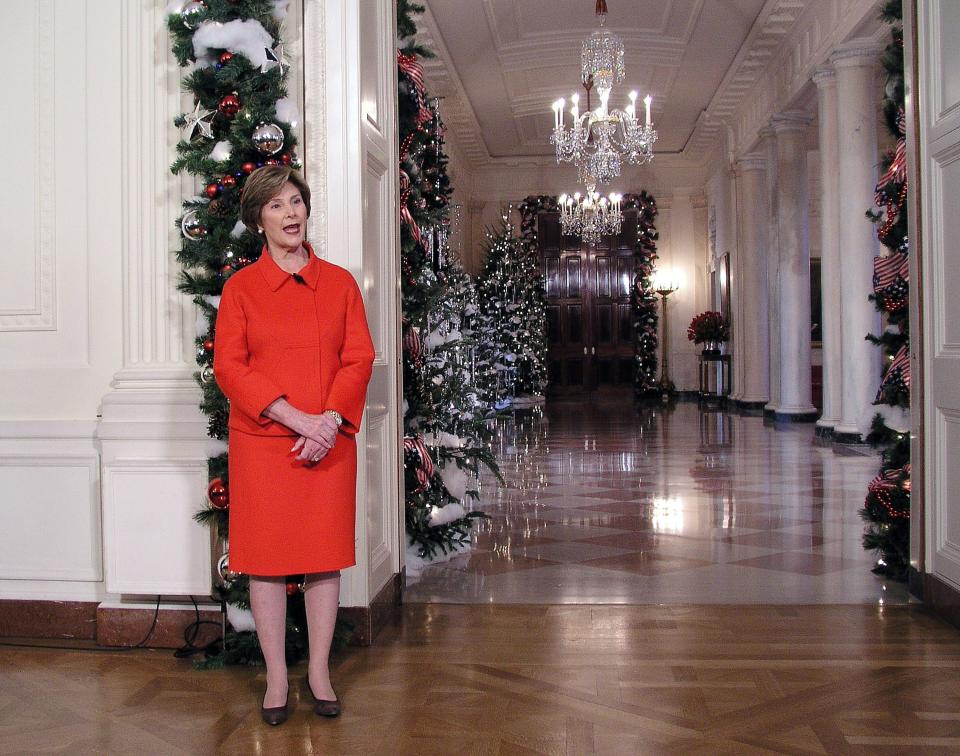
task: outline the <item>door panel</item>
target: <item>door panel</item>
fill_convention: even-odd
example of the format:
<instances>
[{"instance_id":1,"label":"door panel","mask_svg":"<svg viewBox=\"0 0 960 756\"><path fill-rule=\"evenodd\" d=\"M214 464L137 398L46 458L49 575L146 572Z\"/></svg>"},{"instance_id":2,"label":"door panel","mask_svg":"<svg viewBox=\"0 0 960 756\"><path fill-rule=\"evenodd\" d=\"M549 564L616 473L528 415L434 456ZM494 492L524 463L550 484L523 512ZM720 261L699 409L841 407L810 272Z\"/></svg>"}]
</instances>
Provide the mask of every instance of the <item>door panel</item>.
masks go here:
<instances>
[{"instance_id":1,"label":"door panel","mask_svg":"<svg viewBox=\"0 0 960 756\"><path fill-rule=\"evenodd\" d=\"M960 84L960 14L954 0L931 0L916 3L917 38L923 41L918 50L918 124L920 197L919 234L911 230L911 242L920 238L923 279L923 296L920 331L923 341L922 401L924 444L924 492L927 571L960 589L960 468L955 464L960 455L960 325L960 298L952 295L960 280L956 239L960 232L960 216L955 209L960 190ZM916 274L911 283L911 292L918 291ZM911 273L916 269L915 261L911 260Z\"/></svg>"},{"instance_id":2,"label":"door panel","mask_svg":"<svg viewBox=\"0 0 960 756\"><path fill-rule=\"evenodd\" d=\"M557 213L542 213L538 219L538 235L545 280L547 304L548 374L551 394L561 395L632 386L634 377L634 340L630 300L635 268L634 248L637 224L635 213L628 213L619 237L607 238L595 246L581 244L579 239L562 236Z\"/></svg>"}]
</instances>

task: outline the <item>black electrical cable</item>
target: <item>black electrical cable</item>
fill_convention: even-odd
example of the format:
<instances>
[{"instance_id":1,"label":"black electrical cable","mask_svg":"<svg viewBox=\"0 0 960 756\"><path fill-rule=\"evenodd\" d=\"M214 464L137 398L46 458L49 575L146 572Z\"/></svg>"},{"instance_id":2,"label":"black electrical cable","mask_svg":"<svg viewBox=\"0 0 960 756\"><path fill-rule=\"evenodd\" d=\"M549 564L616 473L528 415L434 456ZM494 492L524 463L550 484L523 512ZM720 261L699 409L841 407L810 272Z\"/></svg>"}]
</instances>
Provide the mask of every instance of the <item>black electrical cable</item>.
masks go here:
<instances>
[{"instance_id":1,"label":"black electrical cable","mask_svg":"<svg viewBox=\"0 0 960 756\"><path fill-rule=\"evenodd\" d=\"M198 604L194 597L190 596L195 612L195 621L184 628L184 638L185 644L174 652L175 658L188 658L198 653L203 653L208 656L215 654L217 649L224 640L220 637L215 638L201 647L194 644L203 625L212 625L221 628L221 623L208 620L201 620Z\"/></svg>"}]
</instances>

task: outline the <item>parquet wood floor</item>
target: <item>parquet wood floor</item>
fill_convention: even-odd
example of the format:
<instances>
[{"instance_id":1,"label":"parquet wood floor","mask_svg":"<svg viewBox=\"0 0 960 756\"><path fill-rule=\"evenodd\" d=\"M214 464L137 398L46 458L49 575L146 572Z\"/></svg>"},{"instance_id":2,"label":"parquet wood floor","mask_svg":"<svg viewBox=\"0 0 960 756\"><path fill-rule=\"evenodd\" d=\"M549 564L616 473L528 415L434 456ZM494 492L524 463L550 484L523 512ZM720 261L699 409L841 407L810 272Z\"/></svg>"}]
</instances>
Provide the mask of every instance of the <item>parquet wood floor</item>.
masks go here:
<instances>
[{"instance_id":1,"label":"parquet wood floor","mask_svg":"<svg viewBox=\"0 0 960 756\"><path fill-rule=\"evenodd\" d=\"M337 661L334 681L346 704L342 718L323 721L311 714L301 683L305 668L291 670L293 715L285 725L271 729L261 723L256 706L263 687L262 670L237 668L199 673L164 650L116 653L0 648L0 753L143 754L789 754L960 753L960 633L916 606L545 606L422 605L405 607L401 622L385 630L374 647L349 649Z\"/></svg>"}]
</instances>

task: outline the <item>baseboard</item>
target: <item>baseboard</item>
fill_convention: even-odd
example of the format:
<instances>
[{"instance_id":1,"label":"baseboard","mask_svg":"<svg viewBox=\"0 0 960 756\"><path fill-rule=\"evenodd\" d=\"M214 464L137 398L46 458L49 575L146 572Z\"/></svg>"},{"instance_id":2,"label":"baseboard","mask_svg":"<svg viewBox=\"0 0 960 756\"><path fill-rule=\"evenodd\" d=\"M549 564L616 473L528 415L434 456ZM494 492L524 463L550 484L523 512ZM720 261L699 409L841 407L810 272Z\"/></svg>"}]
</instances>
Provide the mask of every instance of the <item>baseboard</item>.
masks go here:
<instances>
[{"instance_id":1,"label":"baseboard","mask_svg":"<svg viewBox=\"0 0 960 756\"><path fill-rule=\"evenodd\" d=\"M62 638L67 639L96 640L97 602L75 601L58 601L3 599L0 603L0 637Z\"/></svg>"},{"instance_id":2,"label":"baseboard","mask_svg":"<svg viewBox=\"0 0 960 756\"><path fill-rule=\"evenodd\" d=\"M922 574L922 586L924 601L940 617L956 627L960 627L960 592L954 587L934 576L929 574Z\"/></svg>"},{"instance_id":3,"label":"baseboard","mask_svg":"<svg viewBox=\"0 0 960 756\"><path fill-rule=\"evenodd\" d=\"M864 441L860 433L840 432L834 431L832 435L832 441L839 444L856 445L862 445Z\"/></svg>"},{"instance_id":4,"label":"baseboard","mask_svg":"<svg viewBox=\"0 0 960 756\"><path fill-rule=\"evenodd\" d=\"M911 595L922 601L924 597L923 588L923 574L913 566L908 567L908 588Z\"/></svg>"},{"instance_id":5,"label":"baseboard","mask_svg":"<svg viewBox=\"0 0 960 756\"><path fill-rule=\"evenodd\" d=\"M734 403L737 409L746 412L757 412L761 414L764 413L768 401L753 401L736 399Z\"/></svg>"},{"instance_id":6,"label":"baseboard","mask_svg":"<svg viewBox=\"0 0 960 756\"><path fill-rule=\"evenodd\" d=\"M132 646L140 643L150 634L144 645L151 648L179 648L185 644L185 630L198 619L192 605L181 608L166 608L162 606L157 613L155 607L149 607L141 604L136 607L113 606L102 604L97 607L96 618L96 641L99 646L110 647ZM214 623L200 626L200 632L192 642L197 646L203 646L222 635L222 616L220 610L205 607L199 610L199 620ZM157 615L157 622L151 633L155 611Z\"/></svg>"},{"instance_id":7,"label":"baseboard","mask_svg":"<svg viewBox=\"0 0 960 756\"><path fill-rule=\"evenodd\" d=\"M368 607L341 607L339 613L355 625L354 633L350 640L350 645L370 646L383 628L399 617L402 592L402 578L400 574L395 574L380 591Z\"/></svg>"}]
</instances>

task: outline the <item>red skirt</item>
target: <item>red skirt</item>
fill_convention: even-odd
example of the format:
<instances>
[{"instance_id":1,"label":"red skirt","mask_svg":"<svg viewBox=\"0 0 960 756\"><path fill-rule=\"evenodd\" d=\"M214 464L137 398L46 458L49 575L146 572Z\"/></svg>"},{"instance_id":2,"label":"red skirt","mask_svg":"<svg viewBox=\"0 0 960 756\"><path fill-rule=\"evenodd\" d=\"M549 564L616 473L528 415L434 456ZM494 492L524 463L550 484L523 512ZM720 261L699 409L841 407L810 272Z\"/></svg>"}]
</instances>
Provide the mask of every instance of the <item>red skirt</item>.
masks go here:
<instances>
[{"instance_id":1,"label":"red skirt","mask_svg":"<svg viewBox=\"0 0 960 756\"><path fill-rule=\"evenodd\" d=\"M229 438L229 486L230 490L229 557L231 571L263 576L277 576L340 570L355 565L356 473L356 443L352 436L339 434L334 448L318 465L306 466L291 453L296 437L255 435L233 429Z\"/></svg>"}]
</instances>

